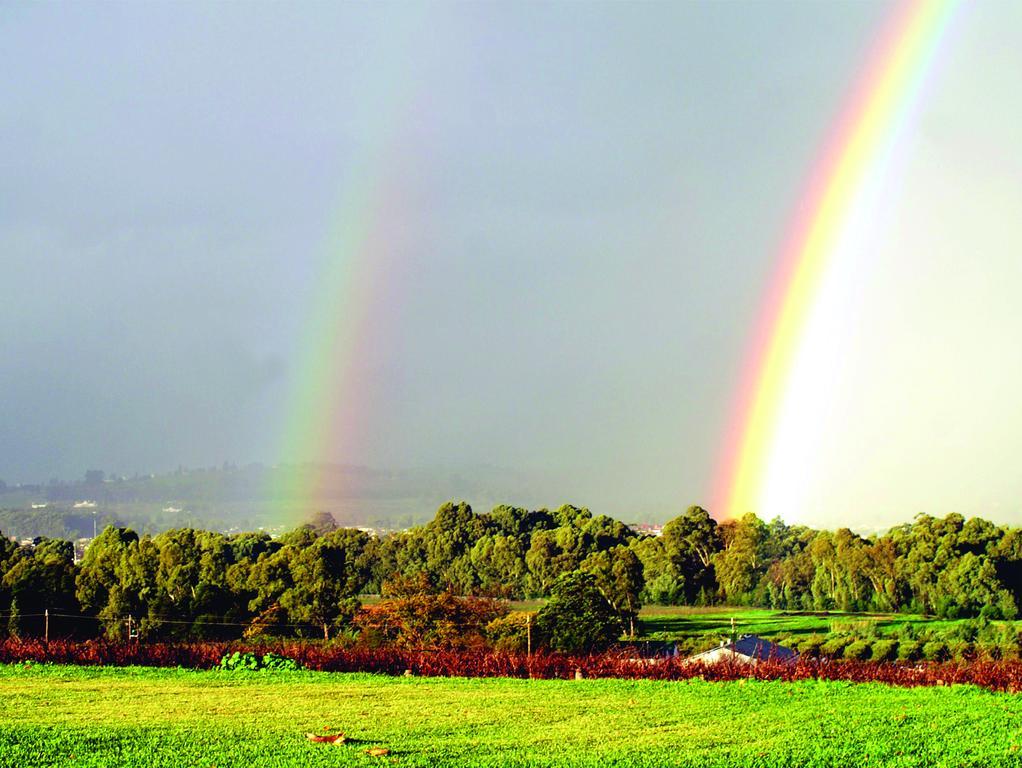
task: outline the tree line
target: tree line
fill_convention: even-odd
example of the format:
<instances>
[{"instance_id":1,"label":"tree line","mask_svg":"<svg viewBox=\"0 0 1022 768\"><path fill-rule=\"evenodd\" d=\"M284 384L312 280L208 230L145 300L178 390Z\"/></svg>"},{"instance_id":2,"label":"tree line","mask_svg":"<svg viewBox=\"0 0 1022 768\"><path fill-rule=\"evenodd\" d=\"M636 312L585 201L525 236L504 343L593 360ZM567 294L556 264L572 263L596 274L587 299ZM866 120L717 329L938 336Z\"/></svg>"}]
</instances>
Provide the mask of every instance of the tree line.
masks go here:
<instances>
[{"instance_id":1,"label":"tree line","mask_svg":"<svg viewBox=\"0 0 1022 768\"><path fill-rule=\"evenodd\" d=\"M258 631L320 637L359 630L360 595L385 591L388 584L418 582L420 592L516 599L551 596L560 584L586 582L623 631L634 633L637 613L643 603L698 605L722 603L796 610L899 611L954 617L1014 618L1022 591L1022 531L977 518L920 516L881 535L863 537L844 527L832 532L760 519L752 514L718 524L702 507L693 506L665 525L661 536L641 535L619 521L568 504L554 510L501 506L480 515L465 503L446 503L426 525L377 539L357 529L336 528L328 515L277 538L262 532L229 535L184 527L142 537L127 528L107 527L88 547L80 563L75 563L70 542L38 538L31 547L0 539L0 630L23 635L43 634L47 619L52 633L122 633L127 616L143 635L173 638L231 638Z\"/></svg>"}]
</instances>

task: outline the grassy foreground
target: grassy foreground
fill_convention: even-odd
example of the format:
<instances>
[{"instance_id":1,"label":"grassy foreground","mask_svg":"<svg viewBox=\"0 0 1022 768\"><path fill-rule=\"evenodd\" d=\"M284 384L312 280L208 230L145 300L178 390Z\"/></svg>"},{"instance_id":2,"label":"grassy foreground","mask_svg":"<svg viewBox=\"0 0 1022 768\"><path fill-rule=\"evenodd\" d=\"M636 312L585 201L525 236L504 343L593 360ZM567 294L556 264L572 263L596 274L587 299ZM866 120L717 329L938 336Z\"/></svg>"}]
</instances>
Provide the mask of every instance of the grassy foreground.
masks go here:
<instances>
[{"instance_id":1,"label":"grassy foreground","mask_svg":"<svg viewBox=\"0 0 1022 768\"><path fill-rule=\"evenodd\" d=\"M881 685L809 681L794 683L742 681L735 683L406 678L324 673L226 673L163 669L9 665L0 667L0 766L74 765L165 766L331 766L335 765L474 766L537 765L572 766L861 766L1018 766L1022 760L1022 697L966 687L898 689ZM309 743L305 733L341 729L353 740L342 746ZM379 746L391 750L386 757L368 757L366 749Z\"/></svg>"}]
</instances>

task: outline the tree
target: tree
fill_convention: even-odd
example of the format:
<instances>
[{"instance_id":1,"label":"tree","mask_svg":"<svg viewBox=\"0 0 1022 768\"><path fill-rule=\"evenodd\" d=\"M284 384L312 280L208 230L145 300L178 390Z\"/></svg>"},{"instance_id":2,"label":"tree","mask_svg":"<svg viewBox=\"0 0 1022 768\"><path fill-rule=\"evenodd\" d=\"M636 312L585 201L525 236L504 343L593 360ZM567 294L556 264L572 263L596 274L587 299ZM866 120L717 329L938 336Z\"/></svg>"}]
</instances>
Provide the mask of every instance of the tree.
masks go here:
<instances>
[{"instance_id":1,"label":"tree","mask_svg":"<svg viewBox=\"0 0 1022 768\"><path fill-rule=\"evenodd\" d=\"M690 604L696 602L700 593L715 591L714 557L720 548L720 540L717 524L704 508L692 505L681 515L668 522L665 526L660 540L670 567L663 572L670 574L671 579L684 588L684 601Z\"/></svg>"},{"instance_id":2,"label":"tree","mask_svg":"<svg viewBox=\"0 0 1022 768\"><path fill-rule=\"evenodd\" d=\"M425 572L414 576L400 577L385 583L385 599L364 608L355 616L354 622L361 630L367 642L377 641L388 642L407 647L468 647L485 643L485 630L493 621L507 615L509 609L506 603L487 598L456 596L448 589L436 591Z\"/></svg>"},{"instance_id":3,"label":"tree","mask_svg":"<svg viewBox=\"0 0 1022 768\"><path fill-rule=\"evenodd\" d=\"M104 620L108 634L115 635L119 630L121 621L126 614L139 609L138 600L127 600L125 578L128 565L125 561L133 547L137 557L139 536L128 528L107 526L87 547L76 577L76 596L83 611Z\"/></svg>"},{"instance_id":4,"label":"tree","mask_svg":"<svg viewBox=\"0 0 1022 768\"><path fill-rule=\"evenodd\" d=\"M2 581L10 596L9 630L15 635L30 634L42 635L44 628L43 614L47 609L59 613L77 613L79 608L74 594L75 568L73 561L73 548L70 542L52 539L42 539L35 542L33 547L19 547L9 559Z\"/></svg>"},{"instance_id":5,"label":"tree","mask_svg":"<svg viewBox=\"0 0 1022 768\"><path fill-rule=\"evenodd\" d=\"M591 554L582 564L582 570L592 575L598 589L617 616L620 623L628 626L630 636L635 637L635 623L641 603L641 594L645 584L642 564L635 552L622 544L611 549Z\"/></svg>"},{"instance_id":6,"label":"tree","mask_svg":"<svg viewBox=\"0 0 1022 768\"><path fill-rule=\"evenodd\" d=\"M633 541L632 548L641 562L643 571L644 587L641 597L645 602L664 605L684 604L687 600L685 586L685 576L677 568L674 562L668 557L662 537L644 536Z\"/></svg>"},{"instance_id":7,"label":"tree","mask_svg":"<svg viewBox=\"0 0 1022 768\"><path fill-rule=\"evenodd\" d=\"M308 622L321 627L324 639L329 639L331 627L337 628L351 620L359 606L357 594L369 579L369 564L363 556L369 537L366 533L353 529L339 529L319 539L312 545L299 550L290 561L291 585L280 595L279 602L294 622Z\"/></svg>"},{"instance_id":8,"label":"tree","mask_svg":"<svg viewBox=\"0 0 1022 768\"><path fill-rule=\"evenodd\" d=\"M761 551L767 532L766 525L752 513L748 513L736 521L730 521L720 526L724 547L714 558L716 576L721 590L727 600L734 602L749 601L752 591L765 571L765 560Z\"/></svg>"},{"instance_id":9,"label":"tree","mask_svg":"<svg viewBox=\"0 0 1022 768\"><path fill-rule=\"evenodd\" d=\"M605 648L619 638L621 633L620 619L599 590L595 575L582 571L573 571L559 576L551 588L551 598L539 612L536 620L537 634L554 650L569 653L587 652Z\"/></svg>"}]
</instances>

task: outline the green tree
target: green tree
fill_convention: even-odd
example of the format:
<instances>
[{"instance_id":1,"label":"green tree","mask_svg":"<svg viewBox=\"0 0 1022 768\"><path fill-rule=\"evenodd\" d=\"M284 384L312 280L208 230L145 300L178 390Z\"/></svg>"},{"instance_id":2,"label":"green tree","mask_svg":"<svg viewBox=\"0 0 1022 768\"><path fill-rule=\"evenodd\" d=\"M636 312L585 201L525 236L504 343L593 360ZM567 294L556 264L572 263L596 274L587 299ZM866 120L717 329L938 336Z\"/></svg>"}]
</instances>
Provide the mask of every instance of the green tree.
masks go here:
<instances>
[{"instance_id":1,"label":"green tree","mask_svg":"<svg viewBox=\"0 0 1022 768\"><path fill-rule=\"evenodd\" d=\"M365 556L369 535L354 529L338 529L296 552L290 561L291 585L279 596L279 602L293 622L307 622L321 627L325 639L329 639L331 628L337 628L349 622L359 606L357 595L370 577L370 568Z\"/></svg>"},{"instance_id":2,"label":"green tree","mask_svg":"<svg viewBox=\"0 0 1022 768\"><path fill-rule=\"evenodd\" d=\"M730 521L720 526L723 543L723 549L714 556L715 572L719 586L726 600L734 603L749 602L751 593L766 569L766 560L762 552L767 533L766 525L752 513L748 513L738 520Z\"/></svg>"},{"instance_id":3,"label":"green tree","mask_svg":"<svg viewBox=\"0 0 1022 768\"><path fill-rule=\"evenodd\" d=\"M590 572L574 571L560 576L553 584L550 599L539 612L536 619L537 633L552 649L570 653L586 652L605 648L619 638L622 629L619 617L601 593L596 578Z\"/></svg>"},{"instance_id":4,"label":"green tree","mask_svg":"<svg viewBox=\"0 0 1022 768\"><path fill-rule=\"evenodd\" d=\"M614 548L593 553L583 562L581 570L594 576L596 586L617 616L621 625L628 627L629 635L635 637L635 624L641 604L641 594L645 584L642 563L633 550L621 544Z\"/></svg>"}]
</instances>

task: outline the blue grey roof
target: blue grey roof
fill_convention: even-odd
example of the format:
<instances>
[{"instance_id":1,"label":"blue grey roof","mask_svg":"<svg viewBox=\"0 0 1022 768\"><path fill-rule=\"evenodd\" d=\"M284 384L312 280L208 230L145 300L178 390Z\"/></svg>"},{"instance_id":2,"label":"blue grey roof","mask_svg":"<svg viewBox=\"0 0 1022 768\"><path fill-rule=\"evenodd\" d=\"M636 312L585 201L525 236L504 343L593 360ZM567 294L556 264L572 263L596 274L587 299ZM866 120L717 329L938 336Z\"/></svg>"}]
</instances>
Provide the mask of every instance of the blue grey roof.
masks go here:
<instances>
[{"instance_id":1,"label":"blue grey roof","mask_svg":"<svg viewBox=\"0 0 1022 768\"><path fill-rule=\"evenodd\" d=\"M778 661L788 661L794 659L799 655L793 650L753 635L744 635L733 643L729 643L726 647L739 654L761 661L769 660Z\"/></svg>"}]
</instances>

